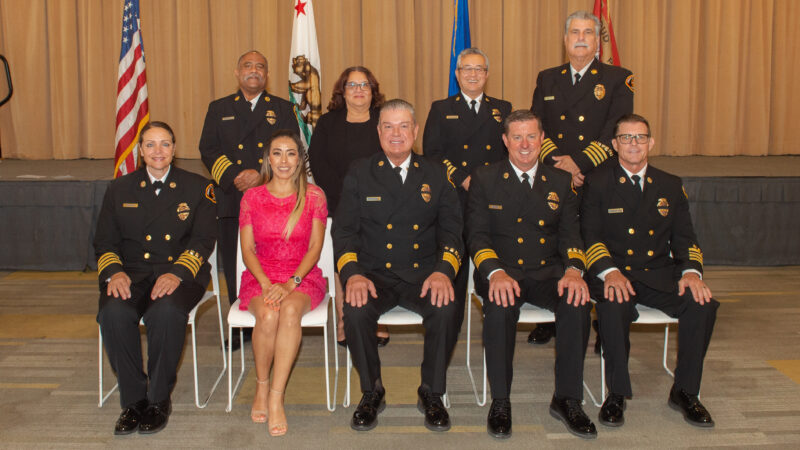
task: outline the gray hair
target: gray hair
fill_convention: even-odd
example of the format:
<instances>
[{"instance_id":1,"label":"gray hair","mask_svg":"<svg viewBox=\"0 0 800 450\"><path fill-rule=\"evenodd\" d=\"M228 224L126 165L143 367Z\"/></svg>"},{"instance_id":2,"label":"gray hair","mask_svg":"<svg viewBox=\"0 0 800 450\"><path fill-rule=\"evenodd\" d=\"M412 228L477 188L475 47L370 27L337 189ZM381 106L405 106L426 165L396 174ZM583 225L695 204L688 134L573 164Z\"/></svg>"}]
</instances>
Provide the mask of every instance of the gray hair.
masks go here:
<instances>
[{"instance_id":1,"label":"gray hair","mask_svg":"<svg viewBox=\"0 0 800 450\"><path fill-rule=\"evenodd\" d=\"M461 62L463 56L472 55L479 55L483 57L486 65L487 72L489 68L489 58L484 52L479 49L475 47L470 47L472 48L467 48L461 51L457 57L456 64L457 68L461 68Z\"/></svg>"},{"instance_id":2,"label":"gray hair","mask_svg":"<svg viewBox=\"0 0 800 450\"><path fill-rule=\"evenodd\" d=\"M265 69L269 70L268 69L268 61L266 57L258 51L256 50L250 50L240 55L240 56L237 61L237 69L241 63L242 59L249 54L254 53L262 57L265 61Z\"/></svg>"},{"instance_id":3,"label":"gray hair","mask_svg":"<svg viewBox=\"0 0 800 450\"><path fill-rule=\"evenodd\" d=\"M568 16L565 22L565 35L569 34L569 28L570 24L573 19L588 20L592 20L595 24L595 33L598 39L600 34L601 24L600 19L596 16L588 12L589 11L581 10L574 12Z\"/></svg>"},{"instance_id":4,"label":"gray hair","mask_svg":"<svg viewBox=\"0 0 800 450\"><path fill-rule=\"evenodd\" d=\"M416 125L416 121L415 110L413 105L403 99L395 98L385 102L380 109L379 118L383 113L384 111L393 110L403 110L408 111L411 115L413 121Z\"/></svg>"}]
</instances>

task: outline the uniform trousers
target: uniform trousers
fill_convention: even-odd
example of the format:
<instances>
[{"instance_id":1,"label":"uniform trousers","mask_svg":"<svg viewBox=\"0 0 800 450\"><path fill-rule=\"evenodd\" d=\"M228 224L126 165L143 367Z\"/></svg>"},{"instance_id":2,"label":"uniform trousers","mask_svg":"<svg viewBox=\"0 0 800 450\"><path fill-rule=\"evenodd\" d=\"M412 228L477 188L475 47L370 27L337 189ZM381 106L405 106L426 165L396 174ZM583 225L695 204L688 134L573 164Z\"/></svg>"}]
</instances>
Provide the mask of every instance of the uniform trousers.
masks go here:
<instances>
[{"instance_id":1,"label":"uniform trousers","mask_svg":"<svg viewBox=\"0 0 800 450\"><path fill-rule=\"evenodd\" d=\"M218 220L218 246L225 276L230 304L234 303L238 297L238 293L236 289L237 283L236 275L237 265L237 256L239 249L237 245L239 233L239 222L238 217L220 217Z\"/></svg>"},{"instance_id":2,"label":"uniform trousers","mask_svg":"<svg viewBox=\"0 0 800 450\"><path fill-rule=\"evenodd\" d=\"M567 293L565 289L563 296L559 296L557 290L558 279L537 280L530 278L518 280L521 295L515 299L514 305L504 307L489 300L488 294L489 282L476 272L476 291L482 297L484 317L483 336L486 357L487 371L493 399L505 399L509 398L513 376L513 361L516 339L516 328L523 302L527 302L555 313L556 340L555 381L555 396L562 398L583 399L583 375L584 359L589 335L591 302L577 307L566 303Z\"/></svg>"},{"instance_id":3,"label":"uniform trousers","mask_svg":"<svg viewBox=\"0 0 800 450\"><path fill-rule=\"evenodd\" d=\"M362 392L371 392L381 387L381 368L376 338L377 322L381 314L399 305L421 315L425 331L423 360L421 367L421 377L422 387L437 395L445 394L446 390L446 374L448 364L457 340L458 332L456 325L459 303L451 302L440 307L431 304L429 291L425 297L420 298L422 284L409 283L386 271L378 271L364 275L375 284L377 298L369 297L367 304L361 307L356 307L344 302L343 315L346 338L353 362L359 373Z\"/></svg>"},{"instance_id":4,"label":"uniform trousers","mask_svg":"<svg viewBox=\"0 0 800 450\"><path fill-rule=\"evenodd\" d=\"M638 281L630 280L636 295L632 295L627 303L608 302L604 297L602 282L593 282L590 288L593 298L598 301L596 305L604 357L606 361L606 382L610 392L626 396L632 395L628 364L630 349L630 324L639 317L634 305L639 303L662 311L671 317L679 319L677 366L675 372L674 385L693 395L699 394L704 360L714 327L718 302L713 299L708 303L701 305L693 300L691 291L687 288L683 295L679 296L677 292L664 292L653 289Z\"/></svg>"},{"instance_id":5,"label":"uniform trousers","mask_svg":"<svg viewBox=\"0 0 800 450\"><path fill-rule=\"evenodd\" d=\"M120 404L124 408L146 398L152 403L168 400L175 383L177 368L184 345L188 314L203 296L206 288L196 283L181 283L172 294L153 300L149 297L157 277L152 276L144 280L131 284L131 298L125 300L106 295L105 283L101 288L97 320L100 325L107 354L112 368L117 375L120 394ZM143 372L143 364L139 325L140 318L144 318L147 335L148 368L147 375Z\"/></svg>"}]
</instances>

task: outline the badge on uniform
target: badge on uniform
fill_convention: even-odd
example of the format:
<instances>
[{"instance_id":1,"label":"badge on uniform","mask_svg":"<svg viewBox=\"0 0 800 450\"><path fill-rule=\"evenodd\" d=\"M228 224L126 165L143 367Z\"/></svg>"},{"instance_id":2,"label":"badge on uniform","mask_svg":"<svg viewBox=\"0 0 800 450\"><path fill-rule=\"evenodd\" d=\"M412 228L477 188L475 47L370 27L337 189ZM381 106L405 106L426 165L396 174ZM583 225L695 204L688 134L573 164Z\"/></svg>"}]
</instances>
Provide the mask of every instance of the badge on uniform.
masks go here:
<instances>
[{"instance_id":1,"label":"badge on uniform","mask_svg":"<svg viewBox=\"0 0 800 450\"><path fill-rule=\"evenodd\" d=\"M603 84L597 84L594 89L594 94L597 99L598 100L602 100L605 96L605 88Z\"/></svg>"},{"instance_id":2,"label":"badge on uniform","mask_svg":"<svg viewBox=\"0 0 800 450\"><path fill-rule=\"evenodd\" d=\"M423 183L421 187L421 196L423 200L427 203L429 203L431 199L431 189L429 185L425 183Z\"/></svg>"},{"instance_id":3,"label":"badge on uniform","mask_svg":"<svg viewBox=\"0 0 800 450\"><path fill-rule=\"evenodd\" d=\"M548 206L554 211L558 209L559 205L559 199L558 195L554 192L552 192L552 191L548 193L547 200Z\"/></svg>"},{"instance_id":4,"label":"badge on uniform","mask_svg":"<svg viewBox=\"0 0 800 450\"><path fill-rule=\"evenodd\" d=\"M664 217L668 216L669 210L669 206L668 202L666 198L659 198L657 202L657 203L658 212Z\"/></svg>"},{"instance_id":5,"label":"badge on uniform","mask_svg":"<svg viewBox=\"0 0 800 450\"><path fill-rule=\"evenodd\" d=\"M499 123L503 122L502 121L502 119L501 114L499 110L495 108L493 108L491 112L492 117Z\"/></svg>"},{"instance_id":6,"label":"badge on uniform","mask_svg":"<svg viewBox=\"0 0 800 450\"><path fill-rule=\"evenodd\" d=\"M276 123L277 117L274 111L272 110L268 110L265 115L266 116L266 120L270 125L274 125Z\"/></svg>"},{"instance_id":7,"label":"badge on uniform","mask_svg":"<svg viewBox=\"0 0 800 450\"><path fill-rule=\"evenodd\" d=\"M216 204L216 202L214 188L213 184L209 183L205 190L205 197L213 203Z\"/></svg>"},{"instance_id":8,"label":"badge on uniform","mask_svg":"<svg viewBox=\"0 0 800 450\"><path fill-rule=\"evenodd\" d=\"M178 218L183 221L184 221L188 218L190 209L187 203L183 202L181 202L178 207L177 210L178 214Z\"/></svg>"}]
</instances>

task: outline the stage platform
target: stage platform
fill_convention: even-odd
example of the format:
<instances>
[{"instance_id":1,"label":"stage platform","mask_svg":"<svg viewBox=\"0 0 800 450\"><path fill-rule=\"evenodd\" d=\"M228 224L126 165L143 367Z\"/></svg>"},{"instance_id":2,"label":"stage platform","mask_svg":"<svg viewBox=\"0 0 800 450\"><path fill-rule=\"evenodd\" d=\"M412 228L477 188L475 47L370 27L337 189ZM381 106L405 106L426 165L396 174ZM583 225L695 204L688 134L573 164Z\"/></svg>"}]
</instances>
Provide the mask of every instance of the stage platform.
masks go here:
<instances>
[{"instance_id":1,"label":"stage platform","mask_svg":"<svg viewBox=\"0 0 800 450\"><path fill-rule=\"evenodd\" d=\"M651 158L652 165L682 177L690 202L691 211L707 265L795 265L800 263L800 156L740 157L670 157L656 156ZM97 266L91 244L97 216L106 187L111 178L113 160L54 160L36 161L7 159L0 162L0 270L80 270ZM210 177L200 160L177 160L177 166Z\"/></svg>"}]
</instances>

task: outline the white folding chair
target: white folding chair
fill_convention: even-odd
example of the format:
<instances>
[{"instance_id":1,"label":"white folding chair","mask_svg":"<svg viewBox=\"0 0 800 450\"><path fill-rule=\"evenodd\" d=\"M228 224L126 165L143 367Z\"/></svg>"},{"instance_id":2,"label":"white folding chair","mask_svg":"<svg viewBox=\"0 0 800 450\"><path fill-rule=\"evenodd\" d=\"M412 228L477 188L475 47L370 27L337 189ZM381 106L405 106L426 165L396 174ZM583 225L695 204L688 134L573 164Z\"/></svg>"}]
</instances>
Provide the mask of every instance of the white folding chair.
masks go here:
<instances>
[{"instance_id":1,"label":"white folding chair","mask_svg":"<svg viewBox=\"0 0 800 450\"><path fill-rule=\"evenodd\" d=\"M401 306L396 306L381 315L378 320L378 325L423 325L423 320L422 316ZM349 407L351 400L351 383L350 383L352 368L351 354L348 347L347 352L347 379L346 390L343 401L343 407ZM446 408L450 408L450 402L446 391L443 396L443 402Z\"/></svg>"},{"instance_id":2,"label":"white folding chair","mask_svg":"<svg viewBox=\"0 0 800 450\"><path fill-rule=\"evenodd\" d=\"M223 327L220 303L220 292L217 266L216 243L214 249L208 259L211 271L212 287L213 291L206 291L198 304L189 312L187 324L190 326L191 331L194 377L194 387L195 403L198 408L205 408L227 369L227 361L225 353ZM198 381L198 368L196 334L195 325L197 312L200 306L212 297L216 297L216 303L218 316L220 339L220 345L222 356L223 367L204 402L200 404ZM113 388L104 394L103 385L103 353L102 331L98 324L98 350L99 398L98 407L102 407L105 402L112 393L119 387L116 383ZM139 325L144 325L143 318Z\"/></svg>"},{"instance_id":3,"label":"white folding chair","mask_svg":"<svg viewBox=\"0 0 800 450\"><path fill-rule=\"evenodd\" d=\"M330 388L329 371L328 326L327 313L331 297L334 295L334 289L333 248L331 236L331 219L328 217L323 245L318 265L327 281L328 289L324 299L315 309L303 315L301 322L301 327L306 328L321 327L323 331L323 340L325 367L326 401L328 410L334 412L336 407L334 398L338 385L338 373L339 367L338 352L334 352L335 362L334 389L332 393ZM225 412L231 412L233 398L242 381L245 371L245 365L244 346L240 348L241 364L241 370L235 385L232 384L232 328L239 328L240 342L244 342L243 337L243 329L255 327L255 317L248 311L239 310L240 300L238 299L231 305L228 316L228 364L231 369L228 373L228 403ZM236 280L238 293L241 283L241 276L245 269L241 253L241 243L239 238L237 242L237 271ZM336 313L334 305L331 311L333 330L336 330Z\"/></svg>"},{"instance_id":4,"label":"white folding chair","mask_svg":"<svg viewBox=\"0 0 800 450\"><path fill-rule=\"evenodd\" d=\"M482 397L478 392L471 366L471 300L473 293L482 307L484 300L475 292L473 275L475 267L473 262L470 258L469 267L467 297L467 339L466 366L476 400L477 406L485 406L487 398L487 382L488 378L487 373L485 347L483 350L483 377ZM520 314L518 323L530 324L551 323L555 323L555 317L554 313L546 309L535 306L526 302L520 308ZM592 402L596 404L595 397L584 381L583 385Z\"/></svg>"}]
</instances>

